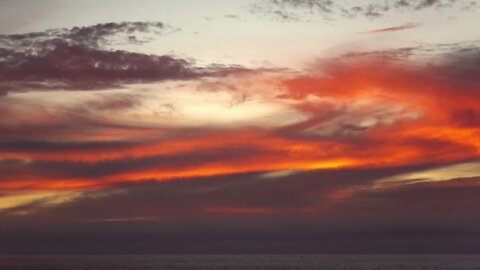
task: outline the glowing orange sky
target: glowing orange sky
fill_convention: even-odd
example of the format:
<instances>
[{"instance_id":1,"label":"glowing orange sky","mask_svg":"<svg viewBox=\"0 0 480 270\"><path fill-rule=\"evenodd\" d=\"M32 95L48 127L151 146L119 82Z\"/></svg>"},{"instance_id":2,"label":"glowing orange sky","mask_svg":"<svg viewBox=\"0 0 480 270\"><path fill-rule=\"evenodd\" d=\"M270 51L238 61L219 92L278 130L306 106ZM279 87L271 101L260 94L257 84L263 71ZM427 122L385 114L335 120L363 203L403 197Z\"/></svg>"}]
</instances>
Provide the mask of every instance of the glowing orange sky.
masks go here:
<instances>
[{"instance_id":1,"label":"glowing orange sky","mask_svg":"<svg viewBox=\"0 0 480 270\"><path fill-rule=\"evenodd\" d=\"M45 1L23 0L0 3L0 227L0 254L75 253L141 254L174 253L329 253L407 253L424 252L455 253L480 252L480 73L479 6L470 0L370 0L360 1L274 0L196 1L188 0L134 1Z\"/></svg>"},{"instance_id":2,"label":"glowing orange sky","mask_svg":"<svg viewBox=\"0 0 480 270\"><path fill-rule=\"evenodd\" d=\"M25 161L12 173L2 177L1 188L62 189L103 186L118 182L159 180L163 181L195 177L266 171L311 170L338 168L355 168L406 165L436 162L449 163L478 158L480 154L480 127L473 125L466 125L454 115L480 106L479 94L453 78L446 82L431 77L436 68L399 64L362 58L352 60L336 59L326 63L321 70L327 74L313 76L282 79L272 83L272 87L280 85L285 93L276 98L280 101L291 100L292 108L312 118L291 125L265 129L245 127L205 130L197 134L163 138L163 134L176 130L157 131L150 129L116 130L135 143L108 148L84 148L80 145L58 149L9 149L2 151L2 158ZM45 176L36 169L31 169L29 165L36 162L60 162L80 163L93 166L103 163L130 160L187 155L193 154L200 156L199 160L164 166L160 163L126 171L112 171L101 176L83 177L66 177L52 169ZM348 123L334 122L327 118L316 120L317 114L329 106L335 106L343 111L333 113L360 122L345 128ZM201 160L202 153L221 150L231 150L215 161ZM315 134L316 130L322 132L329 129L346 129L351 134ZM28 119L34 123L49 123L48 115ZM74 137L77 142L91 135L80 130ZM252 155L236 154L243 149L252 149L256 153ZM389 108L401 108L396 111L388 111ZM105 131L94 131L99 134Z\"/></svg>"}]
</instances>

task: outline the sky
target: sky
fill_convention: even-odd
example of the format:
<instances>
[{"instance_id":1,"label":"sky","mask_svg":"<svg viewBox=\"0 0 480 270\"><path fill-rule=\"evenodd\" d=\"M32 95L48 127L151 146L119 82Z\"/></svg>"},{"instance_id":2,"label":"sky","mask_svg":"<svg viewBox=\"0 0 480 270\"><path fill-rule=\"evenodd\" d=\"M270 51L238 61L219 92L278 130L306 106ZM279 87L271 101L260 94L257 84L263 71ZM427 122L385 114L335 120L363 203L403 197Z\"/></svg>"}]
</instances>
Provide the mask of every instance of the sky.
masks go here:
<instances>
[{"instance_id":1,"label":"sky","mask_svg":"<svg viewBox=\"0 0 480 270\"><path fill-rule=\"evenodd\" d=\"M0 228L0 254L239 254L324 253L480 253L480 32L478 28L480 4L477 0L205 0L122 0L116 1L0 0Z\"/></svg>"}]
</instances>

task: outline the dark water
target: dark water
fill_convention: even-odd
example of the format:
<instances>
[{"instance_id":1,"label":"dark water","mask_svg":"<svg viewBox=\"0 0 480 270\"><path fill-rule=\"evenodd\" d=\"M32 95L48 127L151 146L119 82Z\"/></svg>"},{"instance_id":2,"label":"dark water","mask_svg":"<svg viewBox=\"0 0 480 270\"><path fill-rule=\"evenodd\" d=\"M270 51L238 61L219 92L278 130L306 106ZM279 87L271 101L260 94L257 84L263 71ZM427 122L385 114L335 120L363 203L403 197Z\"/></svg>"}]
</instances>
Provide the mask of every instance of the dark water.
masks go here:
<instances>
[{"instance_id":1,"label":"dark water","mask_svg":"<svg viewBox=\"0 0 480 270\"><path fill-rule=\"evenodd\" d=\"M260 256L240 255L238 256L0 256L0 270L116 270L179 269L223 269L227 270L234 269L308 269L345 270L349 269L362 270L379 270L383 269L402 270L427 270L446 269L451 270L480 269L480 256L462 255L420 255L416 256L402 255L380 255L376 256L370 255L316 255Z\"/></svg>"}]
</instances>

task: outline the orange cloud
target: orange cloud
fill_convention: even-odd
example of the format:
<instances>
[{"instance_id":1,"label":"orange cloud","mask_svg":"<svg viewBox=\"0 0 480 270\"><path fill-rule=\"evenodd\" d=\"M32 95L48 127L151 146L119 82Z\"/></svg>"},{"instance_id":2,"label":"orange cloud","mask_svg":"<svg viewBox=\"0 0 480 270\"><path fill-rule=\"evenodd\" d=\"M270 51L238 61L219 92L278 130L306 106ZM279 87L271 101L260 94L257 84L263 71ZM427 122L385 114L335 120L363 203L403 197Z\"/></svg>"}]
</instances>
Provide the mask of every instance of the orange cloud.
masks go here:
<instances>
[{"instance_id":1,"label":"orange cloud","mask_svg":"<svg viewBox=\"0 0 480 270\"><path fill-rule=\"evenodd\" d=\"M343 58L322 62L311 75L291 77L276 82L286 93L277 97L278 102L287 102L307 118L291 125L275 128L214 128L208 127L192 129L184 128L170 129L136 128L106 123L92 123L82 118L79 127L57 117L52 122L48 115L33 115L28 121L39 126L51 123L51 132L37 131L50 140L30 140L0 145L1 155L0 166L5 173L0 177L0 187L6 189L66 189L93 188L123 182L160 181L232 174L274 171L303 171L339 168L359 168L457 162L480 157L480 125L476 119L480 105L480 92L475 77L468 78L457 59L426 65L414 63L398 63L384 60ZM10 135L22 131L24 127L10 125ZM5 117L2 122L9 123ZM59 138L69 139L62 142Z\"/></svg>"}]
</instances>

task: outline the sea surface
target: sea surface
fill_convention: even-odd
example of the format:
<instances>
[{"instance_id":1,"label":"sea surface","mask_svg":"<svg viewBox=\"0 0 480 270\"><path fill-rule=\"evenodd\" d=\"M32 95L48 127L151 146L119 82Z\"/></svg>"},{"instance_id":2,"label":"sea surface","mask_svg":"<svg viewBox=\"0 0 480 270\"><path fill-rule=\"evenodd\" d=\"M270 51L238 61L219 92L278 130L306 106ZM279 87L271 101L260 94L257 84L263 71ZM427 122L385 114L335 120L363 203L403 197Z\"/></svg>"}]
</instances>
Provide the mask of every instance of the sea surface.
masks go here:
<instances>
[{"instance_id":1,"label":"sea surface","mask_svg":"<svg viewBox=\"0 0 480 270\"><path fill-rule=\"evenodd\" d=\"M380 270L384 269L399 270L435 270L439 269L446 270L460 270L473 269L480 270L480 255L289 255L285 256L279 255L238 255L232 256L228 255L188 256L153 256L119 255L117 256L0 256L0 270L7 270L131 270L136 269L141 270L174 269L222 269L226 270L247 269L267 270L272 269L308 269L345 270L349 269L362 270Z\"/></svg>"}]
</instances>

